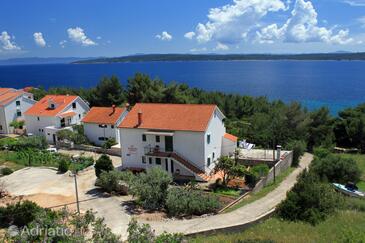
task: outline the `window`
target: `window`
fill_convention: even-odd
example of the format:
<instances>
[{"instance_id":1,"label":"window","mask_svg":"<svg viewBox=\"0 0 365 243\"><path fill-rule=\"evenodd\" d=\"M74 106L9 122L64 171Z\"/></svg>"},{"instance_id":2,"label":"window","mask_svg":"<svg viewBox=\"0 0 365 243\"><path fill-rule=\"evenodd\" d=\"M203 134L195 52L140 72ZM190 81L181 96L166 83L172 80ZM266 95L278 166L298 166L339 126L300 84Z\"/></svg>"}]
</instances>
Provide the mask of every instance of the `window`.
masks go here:
<instances>
[{"instance_id":1,"label":"window","mask_svg":"<svg viewBox=\"0 0 365 243\"><path fill-rule=\"evenodd\" d=\"M152 159L153 158L149 157L149 164L152 164Z\"/></svg>"},{"instance_id":2,"label":"window","mask_svg":"<svg viewBox=\"0 0 365 243\"><path fill-rule=\"evenodd\" d=\"M39 129L39 132L41 132L41 129Z\"/></svg>"},{"instance_id":3,"label":"window","mask_svg":"<svg viewBox=\"0 0 365 243\"><path fill-rule=\"evenodd\" d=\"M107 141L109 139L106 137L99 137L98 140L101 141Z\"/></svg>"},{"instance_id":4,"label":"window","mask_svg":"<svg viewBox=\"0 0 365 243\"><path fill-rule=\"evenodd\" d=\"M75 109L76 109L76 103L74 103L76 102L72 103L72 108Z\"/></svg>"},{"instance_id":5,"label":"window","mask_svg":"<svg viewBox=\"0 0 365 243\"><path fill-rule=\"evenodd\" d=\"M40 117L37 117L37 120L40 121Z\"/></svg>"},{"instance_id":6,"label":"window","mask_svg":"<svg viewBox=\"0 0 365 243\"><path fill-rule=\"evenodd\" d=\"M161 158L156 158L155 161L156 165L161 165Z\"/></svg>"},{"instance_id":7,"label":"window","mask_svg":"<svg viewBox=\"0 0 365 243\"><path fill-rule=\"evenodd\" d=\"M99 127L102 128L107 128L107 125L105 124L99 124Z\"/></svg>"},{"instance_id":8,"label":"window","mask_svg":"<svg viewBox=\"0 0 365 243\"><path fill-rule=\"evenodd\" d=\"M50 107L50 109L55 109L55 104L51 104Z\"/></svg>"},{"instance_id":9,"label":"window","mask_svg":"<svg viewBox=\"0 0 365 243\"><path fill-rule=\"evenodd\" d=\"M215 157L215 153L213 151L212 155L213 161Z\"/></svg>"},{"instance_id":10,"label":"window","mask_svg":"<svg viewBox=\"0 0 365 243\"><path fill-rule=\"evenodd\" d=\"M21 111L17 111L17 117L23 116L22 115Z\"/></svg>"},{"instance_id":11,"label":"window","mask_svg":"<svg viewBox=\"0 0 365 243\"><path fill-rule=\"evenodd\" d=\"M48 136L50 136L50 133L47 133Z\"/></svg>"},{"instance_id":12,"label":"window","mask_svg":"<svg viewBox=\"0 0 365 243\"><path fill-rule=\"evenodd\" d=\"M146 164L146 157L144 156L142 156L142 163L145 164Z\"/></svg>"},{"instance_id":13,"label":"window","mask_svg":"<svg viewBox=\"0 0 365 243\"><path fill-rule=\"evenodd\" d=\"M3 130L3 128L1 124L0 126L0 130Z\"/></svg>"},{"instance_id":14,"label":"window","mask_svg":"<svg viewBox=\"0 0 365 243\"><path fill-rule=\"evenodd\" d=\"M145 143L146 139L146 135L144 133L142 136L142 141L144 141Z\"/></svg>"},{"instance_id":15,"label":"window","mask_svg":"<svg viewBox=\"0 0 365 243\"><path fill-rule=\"evenodd\" d=\"M165 170L168 171L168 159L166 157L165 162Z\"/></svg>"},{"instance_id":16,"label":"window","mask_svg":"<svg viewBox=\"0 0 365 243\"><path fill-rule=\"evenodd\" d=\"M41 132L44 132L43 128L42 130L41 128Z\"/></svg>"},{"instance_id":17,"label":"window","mask_svg":"<svg viewBox=\"0 0 365 243\"><path fill-rule=\"evenodd\" d=\"M111 125L111 129L114 129L114 125Z\"/></svg>"},{"instance_id":18,"label":"window","mask_svg":"<svg viewBox=\"0 0 365 243\"><path fill-rule=\"evenodd\" d=\"M207 166L209 167L211 163L211 160L208 156L207 161Z\"/></svg>"},{"instance_id":19,"label":"window","mask_svg":"<svg viewBox=\"0 0 365 243\"><path fill-rule=\"evenodd\" d=\"M81 119L81 114L77 115L79 116L79 119Z\"/></svg>"},{"instance_id":20,"label":"window","mask_svg":"<svg viewBox=\"0 0 365 243\"><path fill-rule=\"evenodd\" d=\"M20 101L16 101L16 106L20 106Z\"/></svg>"},{"instance_id":21,"label":"window","mask_svg":"<svg viewBox=\"0 0 365 243\"><path fill-rule=\"evenodd\" d=\"M160 141L160 136L156 136L156 142L159 143Z\"/></svg>"},{"instance_id":22,"label":"window","mask_svg":"<svg viewBox=\"0 0 365 243\"><path fill-rule=\"evenodd\" d=\"M207 136L207 144L210 144L211 140L211 135L209 133Z\"/></svg>"}]
</instances>

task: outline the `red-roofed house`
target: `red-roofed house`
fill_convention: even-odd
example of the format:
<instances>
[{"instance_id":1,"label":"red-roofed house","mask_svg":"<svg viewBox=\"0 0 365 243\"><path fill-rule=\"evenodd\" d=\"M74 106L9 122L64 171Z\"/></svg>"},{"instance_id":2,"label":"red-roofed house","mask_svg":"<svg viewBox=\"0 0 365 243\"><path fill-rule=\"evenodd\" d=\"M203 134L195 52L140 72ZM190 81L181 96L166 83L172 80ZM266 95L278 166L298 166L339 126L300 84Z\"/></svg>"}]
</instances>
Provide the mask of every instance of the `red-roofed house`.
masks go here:
<instances>
[{"instance_id":1,"label":"red-roofed house","mask_svg":"<svg viewBox=\"0 0 365 243\"><path fill-rule=\"evenodd\" d=\"M122 151L122 167L136 169L140 168L145 169L154 166L159 166L176 177L184 177L193 178L199 181L205 181L215 165L216 160L223 155L233 154L236 146L232 146L224 148L226 137L226 130L223 121L225 117L216 105L180 104L145 104L139 103L134 106L119 126Z\"/></svg>"},{"instance_id":2,"label":"red-roofed house","mask_svg":"<svg viewBox=\"0 0 365 243\"><path fill-rule=\"evenodd\" d=\"M56 143L57 139L56 133L60 130L67 129L72 129L72 125L79 124L84 116L89 110L89 106L83 99L78 96L64 95L47 95L25 112L25 118L28 134L30 133L34 135L44 135L49 143Z\"/></svg>"},{"instance_id":3,"label":"red-roofed house","mask_svg":"<svg viewBox=\"0 0 365 243\"><path fill-rule=\"evenodd\" d=\"M108 139L114 139L119 145L120 141L119 132L118 126L127 114L127 109L113 106L111 107L92 107L91 109L82 120L84 127L84 134L88 137L89 141L97 145L101 145L105 143Z\"/></svg>"},{"instance_id":4,"label":"red-roofed house","mask_svg":"<svg viewBox=\"0 0 365 243\"><path fill-rule=\"evenodd\" d=\"M36 101L33 100L33 94L29 93L22 90L18 90L10 88L0 88L0 133L4 134L13 133L14 129L10 125L11 122L15 120L24 120L24 112L32 106Z\"/></svg>"}]
</instances>

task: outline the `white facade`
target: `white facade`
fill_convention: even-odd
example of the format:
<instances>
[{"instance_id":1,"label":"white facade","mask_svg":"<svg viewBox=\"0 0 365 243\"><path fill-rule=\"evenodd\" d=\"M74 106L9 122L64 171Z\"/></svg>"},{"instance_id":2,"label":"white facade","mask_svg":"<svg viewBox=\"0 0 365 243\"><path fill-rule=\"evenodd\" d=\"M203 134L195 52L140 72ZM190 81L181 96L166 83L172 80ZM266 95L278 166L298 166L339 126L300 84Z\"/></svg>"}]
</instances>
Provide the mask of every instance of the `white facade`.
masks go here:
<instances>
[{"instance_id":1,"label":"white facade","mask_svg":"<svg viewBox=\"0 0 365 243\"><path fill-rule=\"evenodd\" d=\"M84 127L84 134L86 135L90 142L100 146L104 144L107 138L108 139L113 138L119 145L120 143L120 134L118 127L121 122L127 114L127 110L125 110L115 124L106 124L105 123L106 127L103 127L104 124L88 123L83 123Z\"/></svg>"},{"instance_id":2,"label":"white facade","mask_svg":"<svg viewBox=\"0 0 365 243\"><path fill-rule=\"evenodd\" d=\"M195 177L196 180L202 180L202 178L177 160L168 156L152 156L148 152L157 147L159 151L165 152L172 152L186 160L192 165L208 175L214 167L215 162L222 154L223 140L226 130L223 121L224 115L216 108L210 120L207 128L205 132L185 131L161 131L133 128L120 128L120 137L122 152L122 168L141 168L146 169L152 166L160 166L171 174ZM167 137L172 137L173 148L168 149L165 141Z\"/></svg>"},{"instance_id":3,"label":"white facade","mask_svg":"<svg viewBox=\"0 0 365 243\"><path fill-rule=\"evenodd\" d=\"M61 111L58 114L73 112L76 114L72 116L62 118L58 116L47 116L25 115L25 121L27 129L27 134L32 133L30 134L36 135L45 136L48 143L55 143L57 140L56 132L63 129L70 129L72 125L80 124L81 121L89 109L89 107L79 96L75 100L68 105ZM76 108L72 108L72 103L76 103Z\"/></svg>"},{"instance_id":4,"label":"white facade","mask_svg":"<svg viewBox=\"0 0 365 243\"><path fill-rule=\"evenodd\" d=\"M0 106L0 134L6 134L13 133L13 129L14 128L10 127L10 123L15 120L25 120L24 112L27 110L37 102L33 100L33 98L32 94L27 93L23 93L25 94L21 95L15 99L3 106Z\"/></svg>"}]
</instances>

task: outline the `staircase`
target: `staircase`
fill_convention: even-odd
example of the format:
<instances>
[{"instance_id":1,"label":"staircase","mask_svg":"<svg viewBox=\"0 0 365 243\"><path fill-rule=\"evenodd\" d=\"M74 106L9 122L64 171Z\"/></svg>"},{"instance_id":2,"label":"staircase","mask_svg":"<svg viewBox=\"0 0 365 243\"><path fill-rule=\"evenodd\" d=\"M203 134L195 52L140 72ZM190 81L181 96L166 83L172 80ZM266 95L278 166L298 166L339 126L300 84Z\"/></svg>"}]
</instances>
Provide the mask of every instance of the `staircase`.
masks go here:
<instances>
[{"instance_id":1,"label":"staircase","mask_svg":"<svg viewBox=\"0 0 365 243\"><path fill-rule=\"evenodd\" d=\"M188 169L196 174L205 174L205 172L191 163L187 160L185 159L181 156L174 152L172 152L170 157L174 159L184 166Z\"/></svg>"}]
</instances>

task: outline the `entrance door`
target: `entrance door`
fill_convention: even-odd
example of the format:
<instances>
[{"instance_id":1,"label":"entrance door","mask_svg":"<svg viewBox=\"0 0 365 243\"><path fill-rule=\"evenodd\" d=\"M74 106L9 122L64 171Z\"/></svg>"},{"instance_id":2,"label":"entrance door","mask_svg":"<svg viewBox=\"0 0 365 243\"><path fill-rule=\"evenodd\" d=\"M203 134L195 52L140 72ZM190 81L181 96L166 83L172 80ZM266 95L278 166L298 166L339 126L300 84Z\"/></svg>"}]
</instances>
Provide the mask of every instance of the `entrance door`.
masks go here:
<instances>
[{"instance_id":1,"label":"entrance door","mask_svg":"<svg viewBox=\"0 0 365 243\"><path fill-rule=\"evenodd\" d=\"M165 139L165 150L168 152L173 152L173 137L171 136L166 136Z\"/></svg>"},{"instance_id":2,"label":"entrance door","mask_svg":"<svg viewBox=\"0 0 365 243\"><path fill-rule=\"evenodd\" d=\"M56 144L56 136L57 135L53 134L53 143Z\"/></svg>"}]
</instances>

